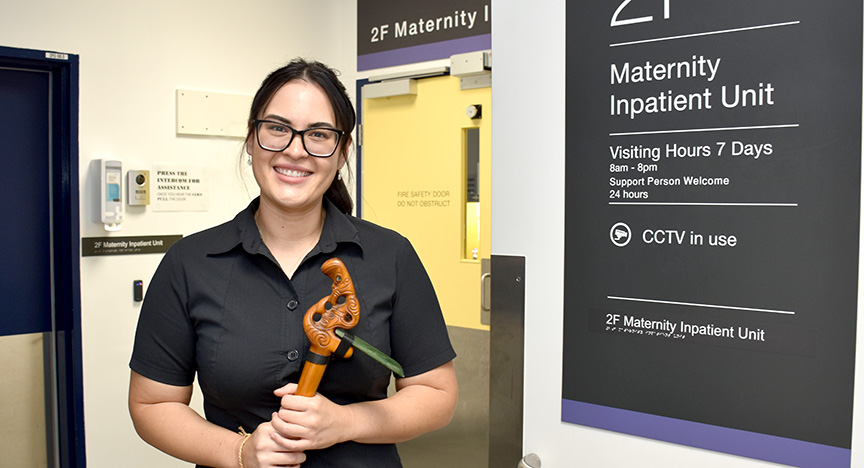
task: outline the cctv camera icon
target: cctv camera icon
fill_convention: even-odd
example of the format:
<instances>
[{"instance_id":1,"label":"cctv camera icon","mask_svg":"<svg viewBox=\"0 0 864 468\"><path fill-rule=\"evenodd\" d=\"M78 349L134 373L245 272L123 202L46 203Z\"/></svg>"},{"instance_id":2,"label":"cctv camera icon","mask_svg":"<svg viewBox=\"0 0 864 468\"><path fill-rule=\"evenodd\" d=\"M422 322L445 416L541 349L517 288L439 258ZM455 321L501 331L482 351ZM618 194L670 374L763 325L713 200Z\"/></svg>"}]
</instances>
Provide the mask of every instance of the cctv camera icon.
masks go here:
<instances>
[{"instance_id":1,"label":"cctv camera icon","mask_svg":"<svg viewBox=\"0 0 864 468\"><path fill-rule=\"evenodd\" d=\"M619 222L612 226L610 230L610 239L614 245L620 247L624 247L630 242L632 235L631 231L628 225L622 222Z\"/></svg>"}]
</instances>

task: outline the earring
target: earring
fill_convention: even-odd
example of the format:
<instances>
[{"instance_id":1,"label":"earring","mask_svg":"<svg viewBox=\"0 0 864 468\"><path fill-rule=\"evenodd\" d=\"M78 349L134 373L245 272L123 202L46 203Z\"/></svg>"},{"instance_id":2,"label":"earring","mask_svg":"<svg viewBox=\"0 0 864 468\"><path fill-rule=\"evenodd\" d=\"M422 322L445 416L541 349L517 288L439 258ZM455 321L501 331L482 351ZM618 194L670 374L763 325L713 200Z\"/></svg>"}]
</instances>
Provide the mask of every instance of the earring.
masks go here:
<instances>
[{"instance_id":1,"label":"earring","mask_svg":"<svg viewBox=\"0 0 864 468\"><path fill-rule=\"evenodd\" d=\"M337 177L336 175L337 180L342 180L342 177L341 170L339 171L337 171Z\"/></svg>"},{"instance_id":2,"label":"earring","mask_svg":"<svg viewBox=\"0 0 864 468\"><path fill-rule=\"evenodd\" d=\"M252 155L248 153L247 154L246 161L247 165L251 166L252 164Z\"/></svg>"}]
</instances>

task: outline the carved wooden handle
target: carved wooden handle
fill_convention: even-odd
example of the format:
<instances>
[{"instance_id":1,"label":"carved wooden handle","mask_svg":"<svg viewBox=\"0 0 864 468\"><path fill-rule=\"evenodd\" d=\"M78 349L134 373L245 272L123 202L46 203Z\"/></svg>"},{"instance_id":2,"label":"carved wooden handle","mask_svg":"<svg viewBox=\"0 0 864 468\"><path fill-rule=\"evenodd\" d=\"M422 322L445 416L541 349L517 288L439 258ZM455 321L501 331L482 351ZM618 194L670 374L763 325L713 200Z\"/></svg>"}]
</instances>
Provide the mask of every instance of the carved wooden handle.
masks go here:
<instances>
[{"instance_id":1,"label":"carved wooden handle","mask_svg":"<svg viewBox=\"0 0 864 468\"><path fill-rule=\"evenodd\" d=\"M335 335L335 328L351 329L358 323L360 314L359 302L356 296L353 283L343 262L337 258L332 258L323 263L321 271L333 280L331 295L323 298L306 312L303 323L304 330L310 342L310 349L298 385L297 395L314 397L330 356L337 351L342 340ZM344 353L344 357L350 357L353 353L353 348L348 348Z\"/></svg>"}]
</instances>

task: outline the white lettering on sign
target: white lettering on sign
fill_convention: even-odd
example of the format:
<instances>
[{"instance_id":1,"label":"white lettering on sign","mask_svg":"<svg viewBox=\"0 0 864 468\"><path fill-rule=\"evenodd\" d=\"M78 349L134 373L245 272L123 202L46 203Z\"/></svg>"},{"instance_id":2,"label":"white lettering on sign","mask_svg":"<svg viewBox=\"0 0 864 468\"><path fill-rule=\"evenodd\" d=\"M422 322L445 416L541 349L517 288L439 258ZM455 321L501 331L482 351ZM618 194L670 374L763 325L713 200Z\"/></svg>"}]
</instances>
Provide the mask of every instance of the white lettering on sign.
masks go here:
<instances>
[{"instance_id":1,"label":"white lettering on sign","mask_svg":"<svg viewBox=\"0 0 864 468\"><path fill-rule=\"evenodd\" d=\"M451 14L430 18L414 18L398 20L392 24L382 24L371 28L369 43L375 43L382 42L391 37L395 39L426 34L453 29L462 28L469 30L474 29L479 20L488 23L491 19L489 4L484 6L482 18L478 11L456 10Z\"/></svg>"}]
</instances>

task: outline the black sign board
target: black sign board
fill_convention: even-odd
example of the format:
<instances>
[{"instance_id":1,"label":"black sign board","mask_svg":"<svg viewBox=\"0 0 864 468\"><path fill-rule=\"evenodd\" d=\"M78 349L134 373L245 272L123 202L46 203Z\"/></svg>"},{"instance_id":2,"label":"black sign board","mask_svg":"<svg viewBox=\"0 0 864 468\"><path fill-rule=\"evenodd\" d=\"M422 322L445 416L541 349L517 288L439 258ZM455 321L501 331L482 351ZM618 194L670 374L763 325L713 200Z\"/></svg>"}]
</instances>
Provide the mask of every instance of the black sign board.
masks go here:
<instances>
[{"instance_id":1,"label":"black sign board","mask_svg":"<svg viewBox=\"0 0 864 468\"><path fill-rule=\"evenodd\" d=\"M135 254L165 253L171 245L182 238L182 235L166 235L162 236L138 236L118 237L120 236L82 238L82 256L128 255Z\"/></svg>"},{"instance_id":2,"label":"black sign board","mask_svg":"<svg viewBox=\"0 0 864 468\"><path fill-rule=\"evenodd\" d=\"M357 39L358 71L446 58L454 54L491 49L491 2L487 0L443 0L432 2L408 2L397 0L358 0L358 17Z\"/></svg>"},{"instance_id":3,"label":"black sign board","mask_svg":"<svg viewBox=\"0 0 864 468\"><path fill-rule=\"evenodd\" d=\"M850 463L858 271L861 155L862 11L861 2L785 0L746 1L597 0L567 4L566 267L562 420L797 466L848 467Z\"/></svg>"}]
</instances>

